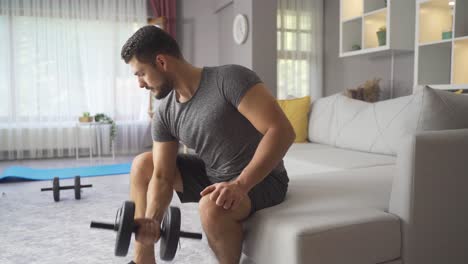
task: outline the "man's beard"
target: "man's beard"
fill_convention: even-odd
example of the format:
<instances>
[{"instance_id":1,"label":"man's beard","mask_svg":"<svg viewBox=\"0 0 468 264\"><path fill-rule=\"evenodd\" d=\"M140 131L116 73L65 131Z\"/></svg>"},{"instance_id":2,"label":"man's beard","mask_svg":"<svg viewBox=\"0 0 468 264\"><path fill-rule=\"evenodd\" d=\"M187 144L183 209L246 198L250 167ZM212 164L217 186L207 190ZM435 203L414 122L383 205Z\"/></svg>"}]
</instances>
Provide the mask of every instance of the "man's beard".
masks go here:
<instances>
[{"instance_id":1,"label":"man's beard","mask_svg":"<svg viewBox=\"0 0 468 264\"><path fill-rule=\"evenodd\" d=\"M159 88L158 91L160 92L156 93L153 94L155 94L155 98L159 100L165 98L173 89L173 83L169 80L167 78Z\"/></svg>"}]
</instances>

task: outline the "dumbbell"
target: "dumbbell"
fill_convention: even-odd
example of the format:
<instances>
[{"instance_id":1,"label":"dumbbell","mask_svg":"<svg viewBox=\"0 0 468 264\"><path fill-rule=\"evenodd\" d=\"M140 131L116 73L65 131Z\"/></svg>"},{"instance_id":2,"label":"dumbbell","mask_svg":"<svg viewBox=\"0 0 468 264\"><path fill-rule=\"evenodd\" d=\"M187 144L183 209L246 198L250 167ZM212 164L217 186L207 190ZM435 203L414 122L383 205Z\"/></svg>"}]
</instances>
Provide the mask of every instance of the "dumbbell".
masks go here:
<instances>
[{"instance_id":1,"label":"dumbbell","mask_svg":"<svg viewBox=\"0 0 468 264\"><path fill-rule=\"evenodd\" d=\"M41 188L41 191L53 191L53 197L55 202L58 202L60 199L60 190L63 190L74 189L75 193L75 199L79 200L80 198L81 200L81 189L84 188L88 188L92 187L92 184L85 185L81 185L80 180L80 176L75 176L74 179L74 185L66 186L60 186L58 177L54 177L53 180L53 184L52 188Z\"/></svg>"},{"instance_id":2,"label":"dumbbell","mask_svg":"<svg viewBox=\"0 0 468 264\"><path fill-rule=\"evenodd\" d=\"M137 231L138 227L134 222L135 204L131 201L125 201L122 206L117 212L114 224L91 221L90 228L96 228L112 230L117 232L114 252L116 256L127 256L132 233ZM161 225L160 250L160 258L168 262L174 258L176 252L180 237L202 240L202 234L198 233L185 232L180 230L181 220L181 213L179 207L169 207L165 214Z\"/></svg>"}]
</instances>

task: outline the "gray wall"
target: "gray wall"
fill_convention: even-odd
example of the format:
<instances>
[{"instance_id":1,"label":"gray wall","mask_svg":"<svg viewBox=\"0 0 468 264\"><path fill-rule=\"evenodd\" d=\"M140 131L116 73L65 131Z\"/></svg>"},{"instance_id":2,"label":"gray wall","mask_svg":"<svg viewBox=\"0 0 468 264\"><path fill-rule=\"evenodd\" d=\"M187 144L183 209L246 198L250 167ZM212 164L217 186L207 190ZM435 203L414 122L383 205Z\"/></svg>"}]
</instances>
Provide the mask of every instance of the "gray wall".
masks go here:
<instances>
[{"instance_id":1,"label":"gray wall","mask_svg":"<svg viewBox=\"0 0 468 264\"><path fill-rule=\"evenodd\" d=\"M376 78L381 78L382 99L386 99L390 97L391 58L390 55L375 57L371 55L365 55L342 58L339 58L339 0L324 0L324 94L325 96L340 92L348 88L354 88L369 79ZM413 68L414 52L394 56L394 84L393 97L408 95L412 93L413 79Z\"/></svg>"},{"instance_id":2,"label":"gray wall","mask_svg":"<svg viewBox=\"0 0 468 264\"><path fill-rule=\"evenodd\" d=\"M206 66L213 66L218 65L219 61L218 55L219 43L220 40L218 36L218 18L213 12L213 0L178 0L177 5L177 40L182 50L182 52L186 60L194 65L199 67Z\"/></svg>"},{"instance_id":3,"label":"gray wall","mask_svg":"<svg viewBox=\"0 0 468 264\"><path fill-rule=\"evenodd\" d=\"M199 67L204 66L231 64L238 64L250 68L257 73L274 95L276 95L276 0L178 0L178 35L177 39L187 61ZM235 44L232 35L232 23L235 16L240 13L246 15L249 21L249 36L245 43L241 45ZM265 39L274 40L268 43Z\"/></svg>"}]
</instances>

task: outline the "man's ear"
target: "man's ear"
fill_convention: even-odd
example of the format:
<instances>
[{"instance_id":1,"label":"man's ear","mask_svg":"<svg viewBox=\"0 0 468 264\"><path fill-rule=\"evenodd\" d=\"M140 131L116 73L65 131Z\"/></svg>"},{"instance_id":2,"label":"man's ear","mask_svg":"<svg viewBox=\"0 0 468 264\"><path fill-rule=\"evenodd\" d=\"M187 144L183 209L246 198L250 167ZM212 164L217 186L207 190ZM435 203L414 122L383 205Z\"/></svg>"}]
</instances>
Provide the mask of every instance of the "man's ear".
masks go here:
<instances>
[{"instance_id":1,"label":"man's ear","mask_svg":"<svg viewBox=\"0 0 468 264\"><path fill-rule=\"evenodd\" d=\"M156 64L157 68L161 70L162 71L167 71L167 58L163 55L161 54L156 56Z\"/></svg>"}]
</instances>

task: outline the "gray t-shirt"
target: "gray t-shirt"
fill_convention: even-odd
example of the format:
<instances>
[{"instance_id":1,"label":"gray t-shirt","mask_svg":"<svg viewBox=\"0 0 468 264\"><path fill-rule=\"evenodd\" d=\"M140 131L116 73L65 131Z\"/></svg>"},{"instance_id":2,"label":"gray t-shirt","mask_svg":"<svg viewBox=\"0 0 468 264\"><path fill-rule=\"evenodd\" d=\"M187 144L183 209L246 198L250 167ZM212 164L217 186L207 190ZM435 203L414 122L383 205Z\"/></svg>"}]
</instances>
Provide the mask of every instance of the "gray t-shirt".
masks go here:
<instances>
[{"instance_id":1,"label":"gray t-shirt","mask_svg":"<svg viewBox=\"0 0 468 264\"><path fill-rule=\"evenodd\" d=\"M175 91L171 91L162 101L153 118L152 137L154 141L162 142L169 141L178 141L190 148L195 150L197 154L205 163L207 175L212 182L228 181L238 176L251 160L263 136L237 109L244 94L254 85L261 82L260 78L252 71L242 66L236 65L227 65L216 67L204 67L202 71L202 77L198 88L193 96L189 101L182 103L177 101ZM283 175L282 180L287 183L287 178L282 160L271 173Z\"/></svg>"}]
</instances>

